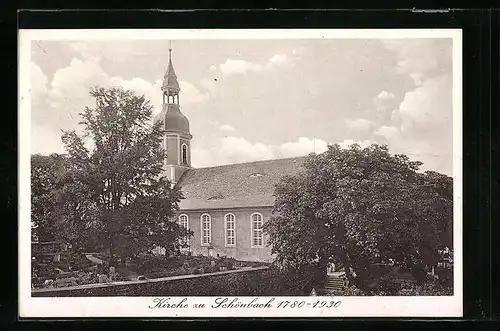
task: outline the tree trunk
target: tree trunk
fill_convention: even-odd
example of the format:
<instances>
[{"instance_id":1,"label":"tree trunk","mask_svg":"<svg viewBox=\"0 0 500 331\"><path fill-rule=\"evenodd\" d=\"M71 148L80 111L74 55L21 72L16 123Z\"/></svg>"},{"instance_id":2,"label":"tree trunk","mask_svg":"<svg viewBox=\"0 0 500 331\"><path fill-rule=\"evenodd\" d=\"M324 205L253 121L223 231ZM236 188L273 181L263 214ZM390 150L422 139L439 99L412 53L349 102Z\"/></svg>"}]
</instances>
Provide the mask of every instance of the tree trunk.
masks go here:
<instances>
[{"instance_id":1,"label":"tree trunk","mask_svg":"<svg viewBox=\"0 0 500 331\"><path fill-rule=\"evenodd\" d=\"M109 242L109 251L110 257L109 264L110 268L111 266L116 267L115 259L116 251L115 253L116 248L115 241L115 230L114 217L113 213L108 210L106 216L107 218L106 223L107 221L107 226Z\"/></svg>"}]
</instances>

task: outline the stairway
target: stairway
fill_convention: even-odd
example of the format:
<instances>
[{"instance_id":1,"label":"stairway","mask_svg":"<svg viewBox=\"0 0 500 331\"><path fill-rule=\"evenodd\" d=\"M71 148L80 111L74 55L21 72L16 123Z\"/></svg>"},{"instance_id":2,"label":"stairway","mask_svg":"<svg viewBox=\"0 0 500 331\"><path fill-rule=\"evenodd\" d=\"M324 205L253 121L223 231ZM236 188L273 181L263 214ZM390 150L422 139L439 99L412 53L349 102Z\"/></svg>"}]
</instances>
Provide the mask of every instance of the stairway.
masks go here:
<instances>
[{"instance_id":1,"label":"stairway","mask_svg":"<svg viewBox=\"0 0 500 331\"><path fill-rule=\"evenodd\" d=\"M334 275L329 274L326 279L324 288L326 293L331 293L337 291L339 291L345 288L347 284L344 278Z\"/></svg>"}]
</instances>

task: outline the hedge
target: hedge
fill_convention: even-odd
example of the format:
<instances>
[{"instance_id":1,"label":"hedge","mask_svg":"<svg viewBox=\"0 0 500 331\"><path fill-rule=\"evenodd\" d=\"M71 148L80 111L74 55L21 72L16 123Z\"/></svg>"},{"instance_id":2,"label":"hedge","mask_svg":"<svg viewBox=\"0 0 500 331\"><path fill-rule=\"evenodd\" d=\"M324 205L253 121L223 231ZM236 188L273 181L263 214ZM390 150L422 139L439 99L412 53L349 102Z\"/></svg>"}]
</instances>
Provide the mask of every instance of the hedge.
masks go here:
<instances>
[{"instance_id":1,"label":"hedge","mask_svg":"<svg viewBox=\"0 0 500 331\"><path fill-rule=\"evenodd\" d=\"M32 291L32 296L41 297L89 297L112 296L238 296L255 295L263 279L262 274L265 274L267 270L263 269L252 269L231 273L221 273L207 274L197 277L168 280L123 282L123 284L112 285L108 284L97 284L90 286L82 286L71 288L65 288L50 290L36 290Z\"/></svg>"}]
</instances>

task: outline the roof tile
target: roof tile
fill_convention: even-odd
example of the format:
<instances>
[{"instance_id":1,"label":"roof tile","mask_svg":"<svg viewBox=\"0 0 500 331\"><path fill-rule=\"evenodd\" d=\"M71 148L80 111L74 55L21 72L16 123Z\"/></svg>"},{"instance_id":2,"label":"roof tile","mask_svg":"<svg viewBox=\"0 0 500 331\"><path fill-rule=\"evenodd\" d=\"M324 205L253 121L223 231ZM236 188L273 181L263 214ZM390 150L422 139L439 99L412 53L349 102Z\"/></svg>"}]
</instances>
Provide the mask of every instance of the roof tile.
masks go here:
<instances>
[{"instance_id":1,"label":"roof tile","mask_svg":"<svg viewBox=\"0 0 500 331\"><path fill-rule=\"evenodd\" d=\"M215 209L232 208L274 206L274 190L277 183L283 176L296 174L302 168L302 164L306 157L290 158L244 163L194 169L187 170L177 184L181 189L185 198L178 204L181 210Z\"/></svg>"}]
</instances>

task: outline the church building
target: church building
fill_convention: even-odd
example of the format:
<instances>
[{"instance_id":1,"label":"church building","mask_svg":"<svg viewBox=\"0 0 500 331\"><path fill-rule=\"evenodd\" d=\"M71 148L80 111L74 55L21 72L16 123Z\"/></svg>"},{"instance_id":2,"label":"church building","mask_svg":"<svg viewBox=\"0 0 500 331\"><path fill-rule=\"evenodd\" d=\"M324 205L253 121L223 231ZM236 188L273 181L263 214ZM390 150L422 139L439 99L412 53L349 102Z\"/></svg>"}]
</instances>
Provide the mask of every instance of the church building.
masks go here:
<instances>
[{"instance_id":1,"label":"church building","mask_svg":"<svg viewBox=\"0 0 500 331\"><path fill-rule=\"evenodd\" d=\"M191 167L191 137L189 121L180 108L180 89L172 61L172 50L169 48L170 56L162 87L163 103L161 112L155 117L155 122L161 121L164 126L164 136L163 143L166 151L165 174L173 184L179 187L185 198L179 204L180 209L176 216L179 223L195 233L189 240L187 251L194 255L228 256L243 261L272 261L271 248L266 245L266 236L263 232L263 225L271 216L274 200L273 194L275 185L283 176L297 174L305 157L271 160L197 168Z\"/></svg>"}]
</instances>

